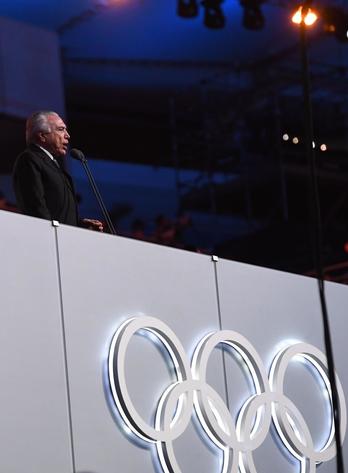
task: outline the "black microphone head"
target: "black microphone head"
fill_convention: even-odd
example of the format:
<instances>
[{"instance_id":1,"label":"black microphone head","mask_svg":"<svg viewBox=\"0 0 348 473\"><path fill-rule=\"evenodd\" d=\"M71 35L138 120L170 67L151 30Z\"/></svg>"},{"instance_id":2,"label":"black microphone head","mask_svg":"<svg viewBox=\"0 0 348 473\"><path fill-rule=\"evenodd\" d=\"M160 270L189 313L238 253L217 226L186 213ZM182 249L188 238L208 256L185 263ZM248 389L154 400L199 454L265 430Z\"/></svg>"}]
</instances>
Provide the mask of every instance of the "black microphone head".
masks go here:
<instances>
[{"instance_id":1,"label":"black microphone head","mask_svg":"<svg viewBox=\"0 0 348 473\"><path fill-rule=\"evenodd\" d=\"M72 158L76 159L82 162L85 162L86 160L86 159L82 151L74 148L70 150L70 154Z\"/></svg>"}]
</instances>

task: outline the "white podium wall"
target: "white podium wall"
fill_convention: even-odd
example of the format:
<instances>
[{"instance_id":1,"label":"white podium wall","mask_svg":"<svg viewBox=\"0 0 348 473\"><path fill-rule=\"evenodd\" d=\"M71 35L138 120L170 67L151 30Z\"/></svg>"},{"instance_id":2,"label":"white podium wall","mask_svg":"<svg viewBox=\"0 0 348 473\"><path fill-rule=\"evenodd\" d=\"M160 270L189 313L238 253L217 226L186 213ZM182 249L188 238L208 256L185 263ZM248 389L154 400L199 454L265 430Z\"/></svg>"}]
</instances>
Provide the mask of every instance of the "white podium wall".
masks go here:
<instances>
[{"instance_id":1,"label":"white podium wall","mask_svg":"<svg viewBox=\"0 0 348 473\"><path fill-rule=\"evenodd\" d=\"M0 357L0 471L4 473L15 473L20 472L35 473L48 472L55 473L70 472L72 468L72 459L68 417L67 391L62 333L60 296L58 274L55 235L50 222L23 217L1 211L0 216L1 237L0 242L1 269L0 274L1 302Z\"/></svg>"},{"instance_id":2,"label":"white podium wall","mask_svg":"<svg viewBox=\"0 0 348 473\"><path fill-rule=\"evenodd\" d=\"M54 227L47 221L1 212L0 219L2 234L0 248L2 264L1 276L2 322L1 340L0 439L1 444L0 471L8 473L66 473L161 472L154 451L128 437L112 404L107 377L107 357L111 338L121 323L131 317L150 316L159 318L175 332L190 359L199 340L207 333L221 328L237 331L253 344L268 371L273 357L287 340L308 342L323 350L320 310L316 282L312 279L222 260L214 263L210 257L67 226ZM160 395L173 379L165 359L151 340L135 335L128 348L126 359L126 381L133 403L144 419L151 423ZM328 426L321 388L312 375L297 363L290 363L284 390L302 412L316 444L320 442ZM174 450L182 472L219 473L221 458L193 419L185 433L174 442ZM246 376L232 357L226 354L223 364L222 352L216 349L208 364L207 381L227 403L224 376L226 376L229 406L234 417L242 404L252 393ZM346 397L348 390L347 351L346 347L348 287L327 283L327 293L337 369ZM253 455L257 472L298 472L299 468L279 446L271 429L265 440ZM335 459L320 466L322 472L335 472ZM345 462L348 465L347 444L344 440Z\"/></svg>"}]
</instances>

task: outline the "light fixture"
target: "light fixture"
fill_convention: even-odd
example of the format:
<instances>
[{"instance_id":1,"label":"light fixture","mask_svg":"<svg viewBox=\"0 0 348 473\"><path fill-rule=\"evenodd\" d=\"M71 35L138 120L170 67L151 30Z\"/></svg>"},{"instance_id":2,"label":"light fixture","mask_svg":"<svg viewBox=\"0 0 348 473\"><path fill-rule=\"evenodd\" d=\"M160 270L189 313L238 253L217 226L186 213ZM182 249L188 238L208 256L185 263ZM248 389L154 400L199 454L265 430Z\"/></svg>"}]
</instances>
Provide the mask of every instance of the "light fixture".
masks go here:
<instances>
[{"instance_id":1,"label":"light fixture","mask_svg":"<svg viewBox=\"0 0 348 473\"><path fill-rule=\"evenodd\" d=\"M259 30L264 27L265 21L263 14L261 10L261 5L264 0L240 0L240 4L243 8L243 25L246 29L255 30Z\"/></svg>"},{"instance_id":2,"label":"light fixture","mask_svg":"<svg viewBox=\"0 0 348 473\"><path fill-rule=\"evenodd\" d=\"M341 42L348 42L348 13L341 8L337 7L327 7L323 9L323 15L324 30L329 33L334 34L337 40Z\"/></svg>"},{"instance_id":3,"label":"light fixture","mask_svg":"<svg viewBox=\"0 0 348 473\"><path fill-rule=\"evenodd\" d=\"M202 5L204 8L204 25L208 27L208 28L217 29L223 28L225 25L225 17L221 8L221 4L224 0L203 0Z\"/></svg>"},{"instance_id":4,"label":"light fixture","mask_svg":"<svg viewBox=\"0 0 348 473\"><path fill-rule=\"evenodd\" d=\"M177 13L179 17L186 18L193 18L197 16L198 14L198 8L197 1L195 0L178 0Z\"/></svg>"},{"instance_id":5,"label":"light fixture","mask_svg":"<svg viewBox=\"0 0 348 473\"><path fill-rule=\"evenodd\" d=\"M316 22L318 18L318 14L312 9L306 6L305 6L300 5L292 17L292 22L296 24L300 24L303 23L307 26L312 26Z\"/></svg>"},{"instance_id":6,"label":"light fixture","mask_svg":"<svg viewBox=\"0 0 348 473\"><path fill-rule=\"evenodd\" d=\"M289 135L287 134L283 134L282 138L284 141L288 141L289 139Z\"/></svg>"},{"instance_id":7,"label":"light fixture","mask_svg":"<svg viewBox=\"0 0 348 473\"><path fill-rule=\"evenodd\" d=\"M295 136L292 140L293 144L298 144L299 142L299 141L298 137Z\"/></svg>"},{"instance_id":8,"label":"light fixture","mask_svg":"<svg viewBox=\"0 0 348 473\"><path fill-rule=\"evenodd\" d=\"M325 151L327 151L327 145L323 143L322 145L321 143L320 150L324 152Z\"/></svg>"}]
</instances>

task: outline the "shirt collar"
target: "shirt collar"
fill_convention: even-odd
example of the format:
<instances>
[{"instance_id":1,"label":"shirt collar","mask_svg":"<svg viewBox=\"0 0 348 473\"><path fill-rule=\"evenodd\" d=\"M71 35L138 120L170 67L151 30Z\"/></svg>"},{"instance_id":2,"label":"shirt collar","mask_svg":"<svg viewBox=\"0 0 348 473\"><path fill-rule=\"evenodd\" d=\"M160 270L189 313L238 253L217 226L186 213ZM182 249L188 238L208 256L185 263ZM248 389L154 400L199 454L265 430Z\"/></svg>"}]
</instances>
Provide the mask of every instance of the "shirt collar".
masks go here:
<instances>
[{"instance_id":1,"label":"shirt collar","mask_svg":"<svg viewBox=\"0 0 348 473\"><path fill-rule=\"evenodd\" d=\"M44 148L42 146L38 145L37 145L41 150L45 152L48 157L53 161L55 161L55 160L52 154Z\"/></svg>"}]
</instances>

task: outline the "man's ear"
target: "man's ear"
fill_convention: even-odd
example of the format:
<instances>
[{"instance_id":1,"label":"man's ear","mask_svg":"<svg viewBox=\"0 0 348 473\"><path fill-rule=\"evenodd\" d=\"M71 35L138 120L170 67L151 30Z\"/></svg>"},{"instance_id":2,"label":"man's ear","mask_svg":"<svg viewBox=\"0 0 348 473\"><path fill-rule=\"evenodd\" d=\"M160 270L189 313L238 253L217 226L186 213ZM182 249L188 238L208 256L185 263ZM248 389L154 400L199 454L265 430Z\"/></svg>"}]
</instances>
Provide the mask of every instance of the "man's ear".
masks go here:
<instances>
[{"instance_id":1,"label":"man's ear","mask_svg":"<svg viewBox=\"0 0 348 473\"><path fill-rule=\"evenodd\" d=\"M44 143L46 142L46 138L45 133L41 132L38 132L37 136L39 141L39 142Z\"/></svg>"}]
</instances>

